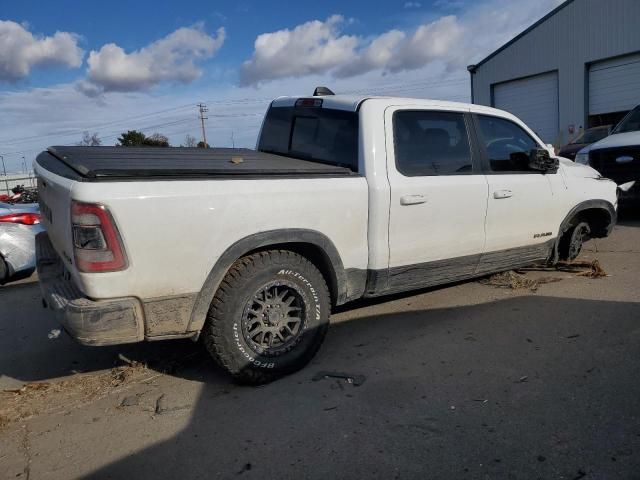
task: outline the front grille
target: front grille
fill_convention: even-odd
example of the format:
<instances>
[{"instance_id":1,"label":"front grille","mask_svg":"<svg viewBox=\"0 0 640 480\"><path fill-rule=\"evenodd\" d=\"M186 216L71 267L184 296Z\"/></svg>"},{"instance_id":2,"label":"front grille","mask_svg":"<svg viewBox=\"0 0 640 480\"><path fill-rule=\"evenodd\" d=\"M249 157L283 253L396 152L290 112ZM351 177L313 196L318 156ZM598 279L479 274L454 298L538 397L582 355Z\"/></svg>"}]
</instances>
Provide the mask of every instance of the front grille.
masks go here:
<instances>
[{"instance_id":1,"label":"front grille","mask_svg":"<svg viewBox=\"0 0 640 480\"><path fill-rule=\"evenodd\" d=\"M589 154L589 162L591 166L604 176L613 180L618 184L640 179L640 146L634 146L630 147L621 147L597 150L592 150Z\"/></svg>"}]
</instances>

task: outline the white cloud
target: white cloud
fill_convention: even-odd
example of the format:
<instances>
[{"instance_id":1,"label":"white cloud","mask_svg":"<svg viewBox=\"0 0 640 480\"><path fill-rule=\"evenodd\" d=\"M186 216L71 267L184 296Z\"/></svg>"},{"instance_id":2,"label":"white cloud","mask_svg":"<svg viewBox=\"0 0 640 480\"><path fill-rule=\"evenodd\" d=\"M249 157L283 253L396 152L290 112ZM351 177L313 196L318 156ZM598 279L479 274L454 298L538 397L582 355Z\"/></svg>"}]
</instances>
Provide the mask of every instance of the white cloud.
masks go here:
<instances>
[{"instance_id":1,"label":"white cloud","mask_svg":"<svg viewBox=\"0 0 640 480\"><path fill-rule=\"evenodd\" d=\"M286 29L259 35L255 40L253 57L243 63L241 73L241 84L246 85L257 84L266 80L285 77L298 77L312 74L323 73L353 60L358 40L355 36L339 35L339 28L344 22L344 18L339 15L333 15L323 22L316 20L299 25L292 30Z\"/></svg>"},{"instance_id":2,"label":"white cloud","mask_svg":"<svg viewBox=\"0 0 640 480\"><path fill-rule=\"evenodd\" d=\"M369 38L354 36L344 33L344 20L342 16L334 15L323 22L318 20L307 22L294 28L258 35L252 57L243 63L240 82L244 85L257 85L277 78L300 77L315 74L329 73L336 77L349 77L377 70L385 74L419 69L436 62L444 63L447 70L458 69L486 54L521 31L560 3L562 0L540 0L536 2L504 0L495 0L475 5L460 16L448 15L420 25L413 31L391 30ZM408 2L404 5L416 6L419 2Z\"/></svg>"},{"instance_id":3,"label":"white cloud","mask_svg":"<svg viewBox=\"0 0 640 480\"><path fill-rule=\"evenodd\" d=\"M421 7L423 5L419 2L413 1L409 1L404 3L404 8L407 9L416 9Z\"/></svg>"},{"instance_id":4,"label":"white cloud","mask_svg":"<svg viewBox=\"0 0 640 480\"><path fill-rule=\"evenodd\" d=\"M201 75L201 71L196 62L211 58L221 47L225 41L226 33L224 28L219 28L215 35L209 35L199 26L189 28L180 28L167 36L131 53L127 53L119 46L113 43L103 45L99 51L91 51L88 60L87 80L78 84L78 88L87 95L94 96L102 92L118 91L125 92L146 90L162 82L190 83Z\"/></svg>"},{"instance_id":5,"label":"white cloud","mask_svg":"<svg viewBox=\"0 0 640 480\"><path fill-rule=\"evenodd\" d=\"M12 21L0 21L0 81L16 81L28 76L32 68L40 66L54 66L81 67L84 52L78 45L79 35L66 32L57 32L51 36L35 36L22 25Z\"/></svg>"},{"instance_id":6,"label":"white cloud","mask_svg":"<svg viewBox=\"0 0 640 480\"><path fill-rule=\"evenodd\" d=\"M427 24L421 25L412 35L408 36L403 32L395 30L383 34L376 38L363 50L359 54L357 60L349 65L345 65L336 71L337 76L348 76L361 74L371 70L380 69L393 73L407 70L413 70L423 67L432 62L440 60L448 64L459 64L460 58L455 47L463 38L464 30L455 16L447 16Z\"/></svg>"}]
</instances>

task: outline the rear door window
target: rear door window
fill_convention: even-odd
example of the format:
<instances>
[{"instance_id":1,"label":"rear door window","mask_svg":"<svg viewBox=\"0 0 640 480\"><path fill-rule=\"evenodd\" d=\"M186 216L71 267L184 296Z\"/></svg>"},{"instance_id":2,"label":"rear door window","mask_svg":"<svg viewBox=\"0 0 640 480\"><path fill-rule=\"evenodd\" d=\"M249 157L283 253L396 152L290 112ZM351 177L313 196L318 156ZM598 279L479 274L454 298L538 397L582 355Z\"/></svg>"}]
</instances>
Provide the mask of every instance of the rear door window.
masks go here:
<instances>
[{"instance_id":1,"label":"rear door window","mask_svg":"<svg viewBox=\"0 0 640 480\"><path fill-rule=\"evenodd\" d=\"M473 172L471 152L464 114L455 112L408 110L395 112L393 119L396 168L405 176L424 176L469 174Z\"/></svg>"}]
</instances>

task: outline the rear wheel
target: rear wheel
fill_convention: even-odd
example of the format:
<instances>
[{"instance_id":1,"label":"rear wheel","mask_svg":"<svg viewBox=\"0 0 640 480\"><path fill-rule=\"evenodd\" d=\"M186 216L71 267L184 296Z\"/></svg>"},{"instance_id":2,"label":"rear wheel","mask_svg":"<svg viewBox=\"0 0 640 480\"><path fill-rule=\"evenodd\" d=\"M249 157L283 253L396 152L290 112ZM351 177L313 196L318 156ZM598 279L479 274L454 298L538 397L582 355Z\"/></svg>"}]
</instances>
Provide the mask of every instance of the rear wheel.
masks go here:
<instances>
[{"instance_id":1,"label":"rear wheel","mask_svg":"<svg viewBox=\"0 0 640 480\"><path fill-rule=\"evenodd\" d=\"M205 345L213 358L239 382L257 384L266 383L303 367L313 358L325 337L329 322L330 306L328 287L320 271L304 257L289 251L276 250L256 253L238 260L231 268L219 288L212 302L202 334Z\"/></svg>"},{"instance_id":2,"label":"rear wheel","mask_svg":"<svg viewBox=\"0 0 640 480\"><path fill-rule=\"evenodd\" d=\"M558 251L560 260L571 261L578 257L582 249L583 245L590 237L591 230L588 223L579 221L575 221L564 234L561 239Z\"/></svg>"}]
</instances>

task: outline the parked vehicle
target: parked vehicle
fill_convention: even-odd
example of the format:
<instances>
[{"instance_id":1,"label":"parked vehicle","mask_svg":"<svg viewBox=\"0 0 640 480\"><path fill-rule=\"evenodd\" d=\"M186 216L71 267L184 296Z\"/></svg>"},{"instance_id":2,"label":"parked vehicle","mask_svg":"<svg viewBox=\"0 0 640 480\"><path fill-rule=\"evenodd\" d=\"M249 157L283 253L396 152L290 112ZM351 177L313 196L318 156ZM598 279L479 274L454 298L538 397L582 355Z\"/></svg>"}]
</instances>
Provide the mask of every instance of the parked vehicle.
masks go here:
<instances>
[{"instance_id":1,"label":"parked vehicle","mask_svg":"<svg viewBox=\"0 0 640 480\"><path fill-rule=\"evenodd\" d=\"M543 142L522 122L507 112L477 105L413 99L339 96L326 95L307 98L285 97L273 100L265 117L256 151L240 149L53 147L37 156L36 167L45 233L38 236L38 271L45 300L71 335L83 344L103 345L171 338L201 338L214 359L240 382L263 383L303 367L314 355L325 337L332 307L357 299L441 285L535 263L576 258L585 239L608 236L616 220L616 185L591 168L551 157Z\"/></svg>"},{"instance_id":2,"label":"parked vehicle","mask_svg":"<svg viewBox=\"0 0 640 480\"><path fill-rule=\"evenodd\" d=\"M620 202L640 202L640 105L638 105L625 116L614 128L609 136L581 150L576 157L576 162L585 165L589 165L605 177L610 178L619 184L627 184L626 188L621 189Z\"/></svg>"},{"instance_id":3,"label":"parked vehicle","mask_svg":"<svg viewBox=\"0 0 640 480\"><path fill-rule=\"evenodd\" d=\"M576 154L583 148L608 136L611 130L612 125L606 125L602 126L594 127L585 130L569 143L560 148L557 154L562 157L570 159L575 161Z\"/></svg>"},{"instance_id":4,"label":"parked vehicle","mask_svg":"<svg viewBox=\"0 0 640 480\"><path fill-rule=\"evenodd\" d=\"M36 265L35 244L35 236L43 230L37 205L33 204L12 205L0 202L0 284L27 277L33 273Z\"/></svg>"}]
</instances>

